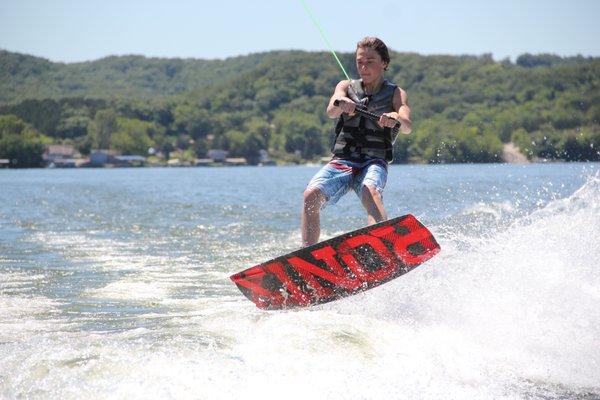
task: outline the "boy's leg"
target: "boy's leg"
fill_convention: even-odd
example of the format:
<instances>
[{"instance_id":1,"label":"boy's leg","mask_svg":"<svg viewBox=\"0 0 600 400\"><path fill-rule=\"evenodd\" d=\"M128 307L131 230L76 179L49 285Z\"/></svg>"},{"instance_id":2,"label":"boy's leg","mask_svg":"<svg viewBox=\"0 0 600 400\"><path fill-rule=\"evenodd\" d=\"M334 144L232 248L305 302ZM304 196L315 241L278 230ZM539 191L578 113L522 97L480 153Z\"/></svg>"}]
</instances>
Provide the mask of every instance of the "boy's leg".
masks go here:
<instances>
[{"instance_id":1,"label":"boy's leg","mask_svg":"<svg viewBox=\"0 0 600 400\"><path fill-rule=\"evenodd\" d=\"M348 190L353 174L353 169L337 162L330 162L318 171L312 178L304 192L301 222L302 244L308 246L318 242L320 234L320 210L327 204L335 204Z\"/></svg>"},{"instance_id":2,"label":"boy's leg","mask_svg":"<svg viewBox=\"0 0 600 400\"><path fill-rule=\"evenodd\" d=\"M388 219L383 203L383 198L382 194L387 181L387 165L377 162L369 165L359 174L358 181L359 186L355 188L367 213L368 219L368 223L372 224L386 220Z\"/></svg>"},{"instance_id":3,"label":"boy's leg","mask_svg":"<svg viewBox=\"0 0 600 400\"><path fill-rule=\"evenodd\" d=\"M372 224L386 220L387 220L387 214L384 207L382 197L379 191L374 187L370 185L366 184L363 188L362 192L361 201L363 205L367 212L368 218L368 224Z\"/></svg>"},{"instance_id":4,"label":"boy's leg","mask_svg":"<svg viewBox=\"0 0 600 400\"><path fill-rule=\"evenodd\" d=\"M326 196L317 188L314 187L305 189L303 200L303 206L301 220L302 243L304 247L309 246L318 242L320 234L320 210L326 201Z\"/></svg>"}]
</instances>

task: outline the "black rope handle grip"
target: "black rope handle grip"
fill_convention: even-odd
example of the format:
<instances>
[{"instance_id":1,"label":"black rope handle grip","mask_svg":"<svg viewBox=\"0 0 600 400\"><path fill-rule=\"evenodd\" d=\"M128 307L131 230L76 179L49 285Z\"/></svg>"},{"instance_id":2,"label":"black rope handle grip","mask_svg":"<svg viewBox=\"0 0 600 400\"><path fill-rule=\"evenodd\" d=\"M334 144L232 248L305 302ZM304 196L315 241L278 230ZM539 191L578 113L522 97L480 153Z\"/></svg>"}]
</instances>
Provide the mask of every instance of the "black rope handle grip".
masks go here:
<instances>
[{"instance_id":1,"label":"black rope handle grip","mask_svg":"<svg viewBox=\"0 0 600 400\"><path fill-rule=\"evenodd\" d=\"M363 107L355 103L355 112L362 116L374 121L378 121L382 114L377 114L369 111ZM393 134L398 134L398 133L400 129L401 125L400 121L396 120L395 119L396 123L395 125L392 129ZM335 99L333 105L337 107L338 107L340 103L340 100Z\"/></svg>"}]
</instances>

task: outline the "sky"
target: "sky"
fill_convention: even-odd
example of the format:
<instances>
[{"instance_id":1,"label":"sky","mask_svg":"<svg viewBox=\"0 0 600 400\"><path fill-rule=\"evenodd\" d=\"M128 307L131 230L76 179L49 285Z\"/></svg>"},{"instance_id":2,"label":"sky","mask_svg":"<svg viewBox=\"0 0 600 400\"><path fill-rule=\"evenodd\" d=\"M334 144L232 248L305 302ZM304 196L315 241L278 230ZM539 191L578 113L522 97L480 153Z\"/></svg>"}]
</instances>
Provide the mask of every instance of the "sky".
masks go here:
<instances>
[{"instance_id":1,"label":"sky","mask_svg":"<svg viewBox=\"0 0 600 400\"><path fill-rule=\"evenodd\" d=\"M206 0L0 0L0 49L33 55L60 62L77 62L93 60L112 55L136 54L151 57L219 59L264 51L296 49L312 51L329 49L299 0ZM305 0L335 51L353 52L358 40L365 36L380 36L392 50L424 54L479 55L490 52L497 61L507 57L514 61L522 53L550 53L562 56L600 56L600 0L416 0L410 1L368 0Z\"/></svg>"}]
</instances>

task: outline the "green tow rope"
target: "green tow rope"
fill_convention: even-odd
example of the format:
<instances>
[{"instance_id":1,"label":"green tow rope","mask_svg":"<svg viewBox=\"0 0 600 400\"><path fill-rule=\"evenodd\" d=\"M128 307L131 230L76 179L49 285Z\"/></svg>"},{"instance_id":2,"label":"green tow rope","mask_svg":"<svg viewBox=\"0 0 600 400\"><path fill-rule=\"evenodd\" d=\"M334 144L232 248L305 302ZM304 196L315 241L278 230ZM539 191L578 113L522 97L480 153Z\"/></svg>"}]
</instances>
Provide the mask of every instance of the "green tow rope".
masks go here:
<instances>
[{"instance_id":1,"label":"green tow rope","mask_svg":"<svg viewBox=\"0 0 600 400\"><path fill-rule=\"evenodd\" d=\"M299 0L299 1L311 19L313 23L319 32L324 41L329 48L335 59L342 70L345 76L349 80L351 80L334 50L332 46L328 40L322 28L316 19L308 6L304 0Z\"/></svg>"}]
</instances>

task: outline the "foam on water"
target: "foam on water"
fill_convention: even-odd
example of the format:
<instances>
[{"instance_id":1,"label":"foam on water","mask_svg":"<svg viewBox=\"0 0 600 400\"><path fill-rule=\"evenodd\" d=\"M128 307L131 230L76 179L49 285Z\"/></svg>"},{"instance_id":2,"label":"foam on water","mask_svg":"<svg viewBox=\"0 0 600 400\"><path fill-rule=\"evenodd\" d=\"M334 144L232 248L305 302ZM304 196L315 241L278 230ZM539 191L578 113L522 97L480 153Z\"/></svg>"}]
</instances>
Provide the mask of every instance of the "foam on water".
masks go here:
<instances>
[{"instance_id":1,"label":"foam on water","mask_svg":"<svg viewBox=\"0 0 600 400\"><path fill-rule=\"evenodd\" d=\"M303 395L331 398L377 398L405 396L409 398L593 398L600 395L600 274L596 268L600 255L600 179L591 177L584 186L569 198L555 201L526 217L515 220L506 230L487 234L485 238L453 234L452 227L438 226L443 252L426 266L377 290L321 307L319 312L274 313L259 320L253 328L251 337L241 340L240 358L253 366L248 371L250 383L232 394L253 393L258 396L270 370L279 371L269 378L269 386L280 394L289 385L303 386Z\"/></svg>"},{"instance_id":2,"label":"foam on water","mask_svg":"<svg viewBox=\"0 0 600 400\"><path fill-rule=\"evenodd\" d=\"M240 241L220 248L222 260L211 264L188 253L162 254L160 249L150 252L148 242L104 238L93 233L37 233L27 239L70 261L63 269L3 270L0 286L0 398L146 398L379 399L385 398L454 399L590 399L600 397L600 274L597 269L600 256L600 178L592 177L571 196L546 203L533 212L524 213L510 201L473 202L456 213L429 225L444 250L424 266L379 288L343 300L308 309L280 312L262 312L240 295L226 277L240 266L263 260L283 247L291 249L298 241L297 231L287 235L286 243L262 241L253 255L238 255L245 244ZM81 288L70 301L54 299L38 289L40 283L56 275ZM218 243L206 241L201 249L218 252ZM80 277L75 273L85 265L90 274Z\"/></svg>"},{"instance_id":3,"label":"foam on water","mask_svg":"<svg viewBox=\"0 0 600 400\"><path fill-rule=\"evenodd\" d=\"M248 380L263 383L271 368L279 372L268 380L271 388L284 392L287 384L298 384L297 375L306 376L307 395L346 398L350 393L358 398L397 397L401 392L408 398L548 398L591 397L600 394L600 313L598 292L600 280L596 265L600 252L597 240L600 235L600 184L598 178L591 178L580 190L569 198L552 202L544 208L526 217L515 220L505 230L487 233L484 238L453 233L451 225L434 227L444 251L427 265L396 281L367 293L321 307L319 312L272 313L257 322L249 339L241 339L241 349L235 352L247 363L252 363ZM230 394L260 393L262 387L258 384Z\"/></svg>"}]
</instances>

